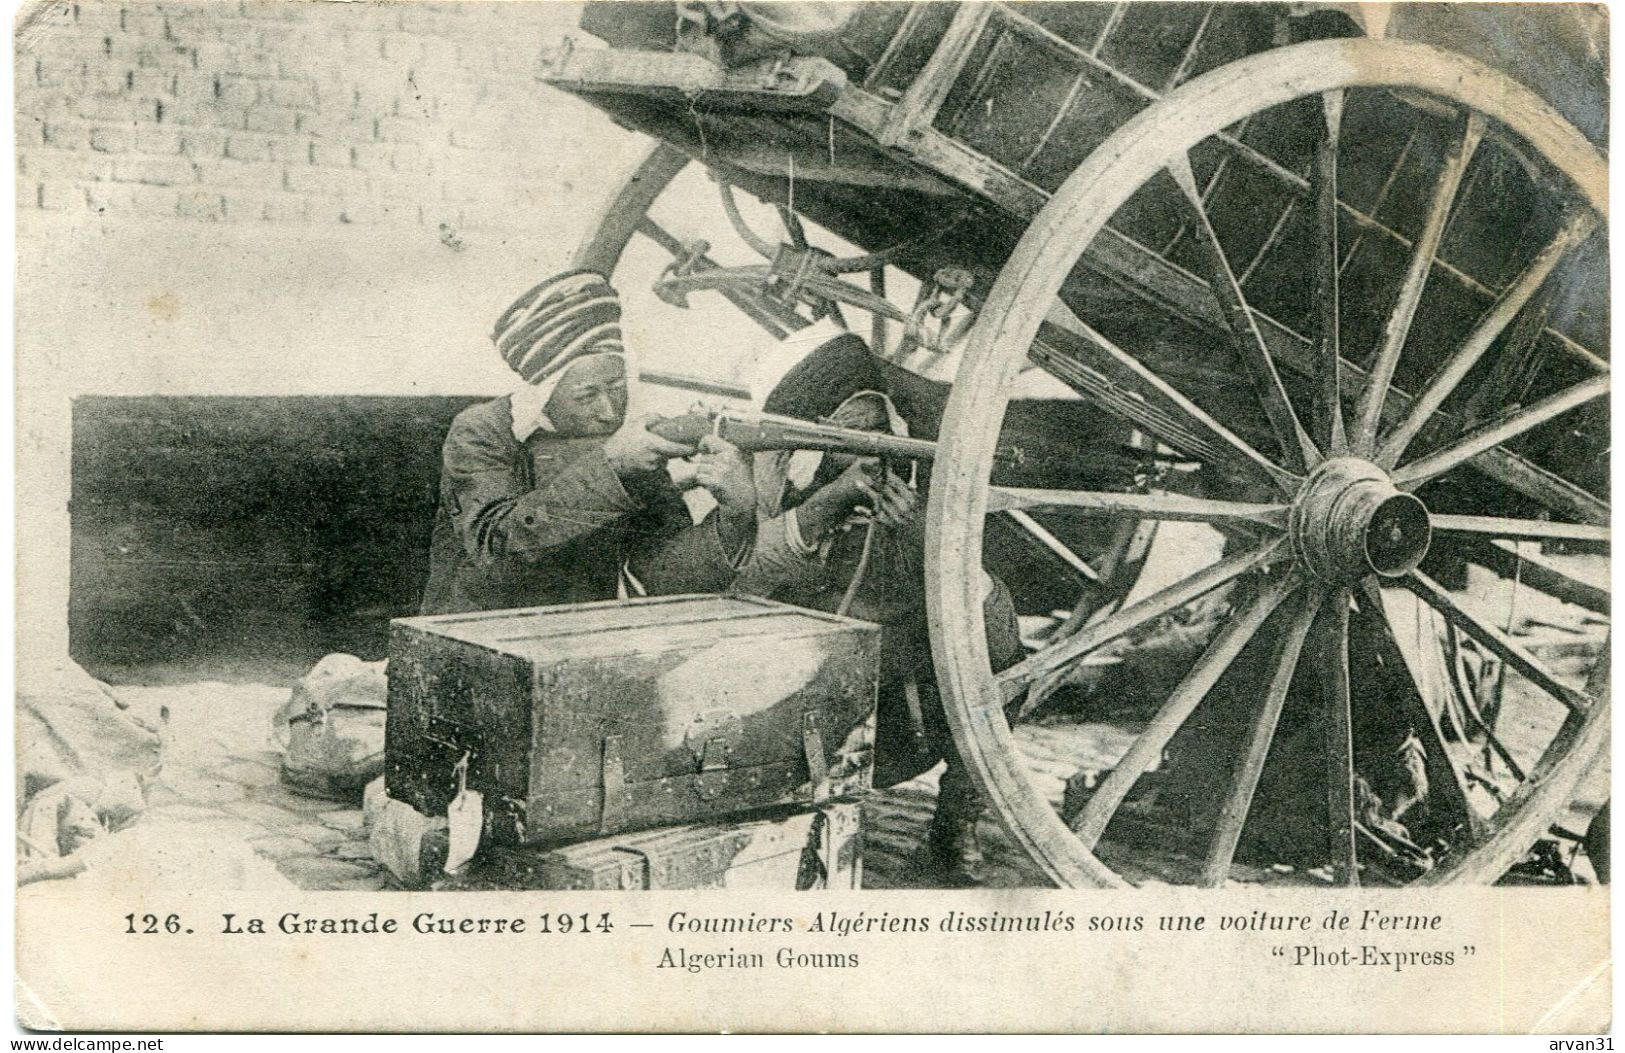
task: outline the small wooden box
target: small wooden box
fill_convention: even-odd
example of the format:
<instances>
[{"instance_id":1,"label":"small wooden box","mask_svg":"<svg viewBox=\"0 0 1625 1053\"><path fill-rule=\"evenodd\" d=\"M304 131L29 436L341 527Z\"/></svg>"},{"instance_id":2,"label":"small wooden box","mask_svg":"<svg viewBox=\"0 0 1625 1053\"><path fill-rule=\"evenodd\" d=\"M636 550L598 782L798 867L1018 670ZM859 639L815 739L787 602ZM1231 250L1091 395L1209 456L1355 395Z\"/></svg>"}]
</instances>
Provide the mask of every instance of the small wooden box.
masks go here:
<instances>
[{"instance_id":1,"label":"small wooden box","mask_svg":"<svg viewBox=\"0 0 1625 1053\"><path fill-rule=\"evenodd\" d=\"M466 759L467 786L484 794L486 845L552 843L701 820L772 805L809 804L866 790L871 782L880 630L873 624L748 597L690 596L403 619L392 623L386 750L387 793L429 815L443 815L457 788L457 765Z\"/></svg>"},{"instance_id":2,"label":"small wooden box","mask_svg":"<svg viewBox=\"0 0 1625 1053\"><path fill-rule=\"evenodd\" d=\"M862 874L861 809L857 803L829 803L815 809L612 836L555 849L496 848L481 860L481 885L509 889L545 890L738 889L804 890L861 888Z\"/></svg>"}]
</instances>

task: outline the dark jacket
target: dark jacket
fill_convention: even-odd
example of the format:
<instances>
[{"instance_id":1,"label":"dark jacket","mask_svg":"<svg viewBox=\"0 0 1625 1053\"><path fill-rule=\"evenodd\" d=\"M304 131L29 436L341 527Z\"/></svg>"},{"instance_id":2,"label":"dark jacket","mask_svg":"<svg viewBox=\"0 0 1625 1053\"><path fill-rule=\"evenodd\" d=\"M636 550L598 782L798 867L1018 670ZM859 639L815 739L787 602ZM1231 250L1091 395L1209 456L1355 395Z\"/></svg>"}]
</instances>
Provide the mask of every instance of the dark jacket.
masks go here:
<instances>
[{"instance_id":1,"label":"dark jacket","mask_svg":"<svg viewBox=\"0 0 1625 1053\"><path fill-rule=\"evenodd\" d=\"M947 758L951 769L960 764L938 694L924 595L924 537L922 520L894 530L876 526L866 565L863 558L866 528L854 520L825 540L815 555L798 552L788 538L785 516L801 497L784 485L783 455L757 454L755 468L759 504L756 544L733 584L733 590L817 610L837 611L862 563L864 569L846 614L882 626L876 745L875 786L884 787L909 779ZM993 575L984 575L984 615L990 659L995 672L1011 666L1023 656L1015 611L1008 589Z\"/></svg>"},{"instance_id":2,"label":"dark jacket","mask_svg":"<svg viewBox=\"0 0 1625 1053\"><path fill-rule=\"evenodd\" d=\"M540 430L522 443L514 438L510 401L503 398L469 407L455 418L444 444L438 508L431 543L429 579L421 607L424 615L596 601L616 598L624 570L629 573L632 593L718 592L727 586L747 552L725 554L712 517L696 525L666 471L621 479L602 452L604 437L564 438Z\"/></svg>"}]
</instances>

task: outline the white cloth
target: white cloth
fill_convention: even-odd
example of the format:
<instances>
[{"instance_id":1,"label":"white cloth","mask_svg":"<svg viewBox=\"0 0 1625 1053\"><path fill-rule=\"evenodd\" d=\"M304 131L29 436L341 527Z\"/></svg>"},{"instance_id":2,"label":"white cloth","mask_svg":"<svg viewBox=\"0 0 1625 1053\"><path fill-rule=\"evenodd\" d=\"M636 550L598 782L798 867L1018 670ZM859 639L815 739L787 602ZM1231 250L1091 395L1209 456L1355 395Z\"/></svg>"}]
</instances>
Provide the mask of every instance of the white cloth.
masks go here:
<instances>
[{"instance_id":1,"label":"white cloth","mask_svg":"<svg viewBox=\"0 0 1625 1053\"><path fill-rule=\"evenodd\" d=\"M511 414L513 419L513 434L517 442L524 442L538 430L551 432L556 429L546 413L546 405L560 382L579 363L599 358L610 357L620 359L625 366L629 390L633 384L630 361L627 355L617 352L602 352L576 357L565 369L546 375L533 384L523 384L510 395Z\"/></svg>"},{"instance_id":2,"label":"white cloth","mask_svg":"<svg viewBox=\"0 0 1625 1053\"><path fill-rule=\"evenodd\" d=\"M510 407L512 419L512 432L516 441L523 442L538 430L552 431L553 427L546 414L545 408L559 377L553 376L536 385L523 384L510 395Z\"/></svg>"}]
</instances>

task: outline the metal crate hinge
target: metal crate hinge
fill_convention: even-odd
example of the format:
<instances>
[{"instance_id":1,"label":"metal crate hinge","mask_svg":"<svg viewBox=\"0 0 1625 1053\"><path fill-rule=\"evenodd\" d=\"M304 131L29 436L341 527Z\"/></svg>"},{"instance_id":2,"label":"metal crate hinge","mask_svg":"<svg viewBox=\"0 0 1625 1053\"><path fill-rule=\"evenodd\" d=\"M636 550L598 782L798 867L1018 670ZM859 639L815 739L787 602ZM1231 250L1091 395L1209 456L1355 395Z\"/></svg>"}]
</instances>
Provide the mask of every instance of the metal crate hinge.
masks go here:
<instances>
[{"instance_id":1,"label":"metal crate hinge","mask_svg":"<svg viewBox=\"0 0 1625 1053\"><path fill-rule=\"evenodd\" d=\"M637 849L624 846L616 846L613 851L623 855L619 860L618 886L619 890L645 890L659 887L656 868L648 855Z\"/></svg>"}]
</instances>

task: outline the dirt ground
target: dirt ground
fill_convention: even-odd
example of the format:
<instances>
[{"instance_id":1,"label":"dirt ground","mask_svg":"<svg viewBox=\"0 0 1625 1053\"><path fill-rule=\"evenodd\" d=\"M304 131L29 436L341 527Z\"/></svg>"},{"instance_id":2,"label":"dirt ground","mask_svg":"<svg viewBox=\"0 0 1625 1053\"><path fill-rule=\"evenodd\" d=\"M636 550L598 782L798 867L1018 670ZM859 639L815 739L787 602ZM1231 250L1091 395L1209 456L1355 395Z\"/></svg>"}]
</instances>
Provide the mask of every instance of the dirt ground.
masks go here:
<instances>
[{"instance_id":1,"label":"dirt ground","mask_svg":"<svg viewBox=\"0 0 1625 1053\"><path fill-rule=\"evenodd\" d=\"M395 887L391 878L371 856L361 809L295 794L281 784L270 732L272 717L288 696L286 689L254 684L202 683L116 688L141 712L167 711L169 732L164 745L165 769L150 790L148 811L124 836L140 831L139 864L160 877L193 867L198 843L209 843L212 864L200 879L258 886L282 884L313 890L375 890ZM866 887L920 887L910 858L923 839L935 800L937 770L871 798L864 803ZM1066 776L1079 768L1108 766L1130 741L1126 733L1103 725L1061 729L1025 728L1017 736L1058 803ZM983 823L983 840L990 855L988 885L1003 887L1046 886L1043 875L1012 846L995 822ZM121 856L121 869L132 865Z\"/></svg>"},{"instance_id":2,"label":"dirt ground","mask_svg":"<svg viewBox=\"0 0 1625 1053\"><path fill-rule=\"evenodd\" d=\"M293 887L318 890L378 890L396 887L388 874L372 857L360 808L298 795L282 786L270 732L272 716L287 698L287 689L256 684L201 683L116 688L119 694L142 712L168 712L163 772L150 790L148 812L130 829L116 836L134 844L101 855L115 864L123 881L181 877L194 887ZM872 796L864 802L865 886L876 888L923 887L912 860L931 818L939 770ZM1081 769L1107 770L1131 743L1134 728L1101 723L1019 726L1015 736L1037 786L1058 806L1068 777ZM990 887L1044 887L1049 883L993 820L984 820L980 833L987 859L985 884ZM1567 825L1580 831L1607 793L1606 772L1583 787ZM1321 882L1326 875L1238 869L1235 879L1242 882ZM1158 873L1121 858L1113 862L1135 879L1157 879ZM98 865L93 855L89 877L95 878Z\"/></svg>"},{"instance_id":3,"label":"dirt ground","mask_svg":"<svg viewBox=\"0 0 1625 1053\"><path fill-rule=\"evenodd\" d=\"M389 874L373 859L360 807L298 795L282 785L272 721L302 671L269 660L251 665L130 669L128 678L102 669L119 700L162 731L162 771L148 786L148 808L134 824L83 849L88 871L79 879L161 884L172 880L196 888L276 888L374 890L394 887ZM1141 728L1129 719L1043 713L1016 728L1015 738L1035 787L1058 808L1068 779L1080 771L1109 771ZM1486 573L1473 575L1464 591L1479 610L1517 611L1515 635L1561 676L1580 680L1606 639L1605 622L1526 589L1512 602L1508 583ZM939 769L910 782L872 795L863 802L866 887L919 888L927 881L914 863L933 811ZM1535 761L1563 711L1516 676L1508 676L1499 732L1506 745L1527 764ZM983 819L981 838L987 858L985 884L995 887L1044 887L1048 881L994 820ZM1099 853L1121 873L1135 881L1176 879L1190 864L1148 854L1142 845L1131 857L1103 843ZM1601 764L1582 782L1567 813L1554 818L1554 824L1580 834L1608 796L1608 764ZM1232 879L1245 883L1319 883L1330 875L1276 867L1252 870L1237 866ZM1577 558L1570 570L1606 577L1606 560L1589 567ZM1573 864L1577 877L1594 880L1583 854Z\"/></svg>"}]
</instances>

